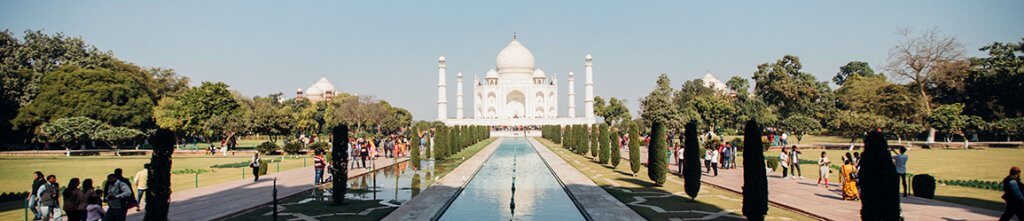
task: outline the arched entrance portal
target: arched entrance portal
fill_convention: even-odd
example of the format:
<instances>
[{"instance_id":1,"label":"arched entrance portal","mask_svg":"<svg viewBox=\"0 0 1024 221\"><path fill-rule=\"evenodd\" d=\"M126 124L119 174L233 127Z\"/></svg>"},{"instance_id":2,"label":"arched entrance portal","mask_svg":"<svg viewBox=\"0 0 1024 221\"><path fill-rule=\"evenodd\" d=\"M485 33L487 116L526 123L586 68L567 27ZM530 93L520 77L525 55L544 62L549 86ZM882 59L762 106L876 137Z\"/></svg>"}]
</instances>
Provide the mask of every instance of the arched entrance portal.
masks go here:
<instances>
[{"instance_id":1,"label":"arched entrance portal","mask_svg":"<svg viewBox=\"0 0 1024 221\"><path fill-rule=\"evenodd\" d=\"M526 112L525 101L525 96L522 92L517 90L513 90L507 94L506 98L505 109L505 115L510 118L523 118Z\"/></svg>"}]
</instances>

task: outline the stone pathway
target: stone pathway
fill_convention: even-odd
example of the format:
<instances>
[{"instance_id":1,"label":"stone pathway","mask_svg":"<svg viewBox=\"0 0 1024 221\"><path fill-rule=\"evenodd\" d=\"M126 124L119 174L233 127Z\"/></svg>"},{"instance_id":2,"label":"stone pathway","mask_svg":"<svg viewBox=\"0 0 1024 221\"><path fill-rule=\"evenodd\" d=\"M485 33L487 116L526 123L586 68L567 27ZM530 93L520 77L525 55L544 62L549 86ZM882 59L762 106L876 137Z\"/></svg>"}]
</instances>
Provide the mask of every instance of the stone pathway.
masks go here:
<instances>
[{"instance_id":1,"label":"stone pathway","mask_svg":"<svg viewBox=\"0 0 1024 221\"><path fill-rule=\"evenodd\" d=\"M273 179L277 178L278 198L284 198L313 188L313 167L310 166L266 175L261 177L259 183L248 179L228 182L211 186L188 190L174 192L171 196L171 201L168 216L169 220L183 220L187 221L219 219L272 202ZM408 157L397 160L382 158L377 160L374 169L378 169L389 166L395 163L407 161ZM355 177L369 172L369 168L350 169L348 177ZM137 212L130 210L128 214L128 220L143 220L144 212ZM371 164L371 160L366 164Z\"/></svg>"},{"instance_id":2,"label":"stone pathway","mask_svg":"<svg viewBox=\"0 0 1024 221\"><path fill-rule=\"evenodd\" d=\"M816 180L784 179L776 173L768 175L769 191L769 201L777 205L828 220L859 220L861 203L857 201L842 200L841 189L837 182L832 184L828 190L823 187L816 185ZM920 198L911 196L902 198L901 206L904 217L908 220L997 220L1002 212L935 200ZM719 169L719 176L715 177L706 174L700 179L704 183L742 194L742 168L728 170ZM677 167L673 163L670 167L670 173L678 177ZM642 162L647 162L646 148L641 148ZM628 160L628 151L624 150L622 157Z\"/></svg>"}]
</instances>

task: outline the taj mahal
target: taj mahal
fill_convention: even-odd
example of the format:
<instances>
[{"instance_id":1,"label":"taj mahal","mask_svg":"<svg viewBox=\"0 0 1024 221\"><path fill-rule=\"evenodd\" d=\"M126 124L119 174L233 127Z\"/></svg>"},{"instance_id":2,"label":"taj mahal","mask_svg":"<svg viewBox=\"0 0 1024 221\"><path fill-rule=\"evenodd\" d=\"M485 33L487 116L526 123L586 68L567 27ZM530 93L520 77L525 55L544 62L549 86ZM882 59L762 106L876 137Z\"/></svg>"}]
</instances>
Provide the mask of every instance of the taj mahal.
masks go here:
<instances>
[{"instance_id":1,"label":"taj mahal","mask_svg":"<svg viewBox=\"0 0 1024 221\"><path fill-rule=\"evenodd\" d=\"M534 55L514 37L512 41L498 53L495 68L488 70L482 80L474 76L472 97L474 105L471 107L472 117L466 117L465 107L463 75L460 71L456 76L456 99L455 104L456 114L454 118L448 116L448 109L446 77L446 57L440 56L438 60L438 120L448 125L477 125L500 126L595 124L593 85L592 58L590 54L585 55L584 104L583 116L578 116L575 105L576 93L574 88L575 78L574 72L569 72L567 82L568 87L567 116L560 116L559 96L557 92L559 83L556 77L548 77L544 71L536 67Z\"/></svg>"}]
</instances>

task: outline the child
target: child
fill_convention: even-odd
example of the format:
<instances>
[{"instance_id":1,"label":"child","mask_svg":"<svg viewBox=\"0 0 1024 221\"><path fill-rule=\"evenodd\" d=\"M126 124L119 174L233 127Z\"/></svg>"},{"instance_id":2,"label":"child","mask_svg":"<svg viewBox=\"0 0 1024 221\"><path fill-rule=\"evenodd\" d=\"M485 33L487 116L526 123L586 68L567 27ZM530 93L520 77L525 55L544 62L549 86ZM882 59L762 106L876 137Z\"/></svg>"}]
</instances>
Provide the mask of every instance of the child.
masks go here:
<instances>
[{"instance_id":1,"label":"child","mask_svg":"<svg viewBox=\"0 0 1024 221\"><path fill-rule=\"evenodd\" d=\"M86 208L87 218L86 216L86 221L99 221L106 215L100 203L100 198L97 196L89 196L88 199L88 204Z\"/></svg>"}]
</instances>

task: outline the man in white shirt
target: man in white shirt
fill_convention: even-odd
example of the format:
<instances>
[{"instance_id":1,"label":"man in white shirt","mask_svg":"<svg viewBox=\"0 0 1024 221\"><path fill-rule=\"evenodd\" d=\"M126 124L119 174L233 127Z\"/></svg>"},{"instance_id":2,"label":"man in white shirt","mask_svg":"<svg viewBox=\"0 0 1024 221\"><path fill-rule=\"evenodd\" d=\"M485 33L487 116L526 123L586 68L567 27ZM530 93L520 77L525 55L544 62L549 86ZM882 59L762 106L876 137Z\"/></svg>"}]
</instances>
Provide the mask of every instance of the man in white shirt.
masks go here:
<instances>
[{"instance_id":1,"label":"man in white shirt","mask_svg":"<svg viewBox=\"0 0 1024 221\"><path fill-rule=\"evenodd\" d=\"M788 143L788 134L785 132L783 132L781 136L781 144L782 146L786 146Z\"/></svg>"},{"instance_id":2,"label":"man in white shirt","mask_svg":"<svg viewBox=\"0 0 1024 221\"><path fill-rule=\"evenodd\" d=\"M681 178L683 176L684 160L684 153L685 147L680 146L680 148L678 148L676 155L678 160L677 161L677 167L679 175Z\"/></svg>"},{"instance_id":3,"label":"man in white shirt","mask_svg":"<svg viewBox=\"0 0 1024 221\"><path fill-rule=\"evenodd\" d=\"M716 150L718 149L709 149L711 157L711 170L712 168L714 172L714 176L717 176L718 174L718 166L720 159L720 153Z\"/></svg>"}]
</instances>

